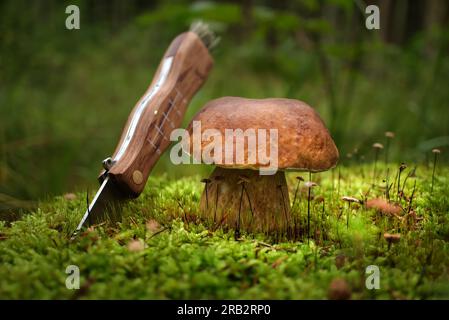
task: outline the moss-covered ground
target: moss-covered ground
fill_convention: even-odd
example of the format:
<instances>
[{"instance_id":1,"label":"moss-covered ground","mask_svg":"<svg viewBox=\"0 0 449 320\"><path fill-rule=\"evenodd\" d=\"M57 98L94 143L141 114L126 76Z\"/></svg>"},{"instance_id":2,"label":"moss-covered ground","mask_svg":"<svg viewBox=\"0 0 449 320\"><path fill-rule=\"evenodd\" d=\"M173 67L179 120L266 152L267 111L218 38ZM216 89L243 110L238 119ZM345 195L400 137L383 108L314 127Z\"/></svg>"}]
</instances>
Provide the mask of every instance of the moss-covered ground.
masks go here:
<instances>
[{"instance_id":1,"label":"moss-covered ground","mask_svg":"<svg viewBox=\"0 0 449 320\"><path fill-rule=\"evenodd\" d=\"M431 193L432 167L418 166L414 174L412 164L402 172L400 187L401 195L397 197L397 165L390 165L389 195L392 202L397 201L403 208L399 214L390 214L368 209L362 204L344 202L341 197L350 196L362 200L385 197L385 181L386 167L378 165L378 178L372 188L373 165L336 168L329 172L312 175L312 180L318 183L310 203L311 213L311 238L308 242L304 228L307 224L307 193L300 187L293 211L298 219L299 231L294 241L275 239L271 236L242 234L237 240L233 231L202 223L198 217L199 200L203 186L198 176L168 181L165 176L151 177L143 195L124 207L122 223L117 224L107 223L89 228L75 241L70 241L70 236L86 209L86 194L78 193L75 198L63 196L41 203L36 210L11 223L0 222L0 298L63 299L198 299L320 299L346 297L353 299L420 299L449 298L449 167L437 167L434 189ZM80 268L80 290L66 289L66 267L74 264ZM365 285L368 265L378 265L380 273L380 290L368 290ZM297 181L295 173L288 173L290 198L293 202ZM399 242L389 244L384 237L385 233L400 234ZM331 282L343 278L333 285L337 290L330 289ZM301 174L307 182L309 174Z\"/></svg>"}]
</instances>

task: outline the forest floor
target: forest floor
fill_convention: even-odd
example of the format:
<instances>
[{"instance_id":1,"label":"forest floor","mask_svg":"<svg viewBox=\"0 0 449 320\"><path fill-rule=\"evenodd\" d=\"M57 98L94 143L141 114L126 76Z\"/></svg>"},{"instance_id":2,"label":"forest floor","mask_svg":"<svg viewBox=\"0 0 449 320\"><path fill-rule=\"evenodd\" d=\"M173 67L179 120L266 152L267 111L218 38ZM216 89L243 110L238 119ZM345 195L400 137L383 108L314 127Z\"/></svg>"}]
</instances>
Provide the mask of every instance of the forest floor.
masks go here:
<instances>
[{"instance_id":1,"label":"forest floor","mask_svg":"<svg viewBox=\"0 0 449 320\"><path fill-rule=\"evenodd\" d=\"M398 195L397 178L398 166L390 165L389 191L390 205L378 201L379 209L368 209L366 200L386 197L385 166L378 164L376 184L373 188L373 165L339 167L329 172L312 175L312 180L318 183L310 202L311 214L311 239L307 239L305 232L299 231L295 240L276 239L266 235L241 234L236 240L234 231L210 226L199 219L199 202L203 186L197 176L168 181L165 176L151 177L143 194L124 208L122 222L118 224L106 223L89 228L74 241L69 238L86 209L86 195L81 193L62 196L40 203L39 208L11 223L0 222L0 299L7 299L253 299L422 299L449 298L449 167L438 166L432 193L432 166L410 166L402 171ZM292 211L303 226L307 225L307 192L300 186L297 200ZM67 269L71 265L79 266L80 275L80 290L71 290L66 287ZM288 173L290 200L294 198L298 174ZM371 264L378 267L379 289L367 289L366 283L375 284L376 269L367 269ZM343 196L354 197L364 203L349 203L342 200ZM308 173L302 175L307 182Z\"/></svg>"}]
</instances>

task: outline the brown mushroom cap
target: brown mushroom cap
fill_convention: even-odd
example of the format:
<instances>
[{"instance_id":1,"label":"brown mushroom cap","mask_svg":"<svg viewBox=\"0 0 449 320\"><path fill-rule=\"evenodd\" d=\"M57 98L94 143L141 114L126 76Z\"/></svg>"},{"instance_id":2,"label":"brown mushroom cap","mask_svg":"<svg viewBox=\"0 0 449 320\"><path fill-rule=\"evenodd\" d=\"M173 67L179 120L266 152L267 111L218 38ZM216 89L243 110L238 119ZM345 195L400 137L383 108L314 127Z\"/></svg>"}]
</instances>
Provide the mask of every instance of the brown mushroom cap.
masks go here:
<instances>
[{"instance_id":1,"label":"brown mushroom cap","mask_svg":"<svg viewBox=\"0 0 449 320\"><path fill-rule=\"evenodd\" d=\"M269 152L269 129L278 129L278 166L279 170L316 171L323 171L334 167L338 161L339 153L326 127L316 111L302 101L280 98L258 99L250 99L235 97L223 97L209 102L195 115L187 130L192 133L193 121L201 121L201 132L210 129L215 129L221 132L223 139L223 160L225 151L225 129L240 129L244 131L248 129L254 129L257 135L257 129L265 129L267 133L267 148ZM215 163L221 167L234 168L258 169L266 165L258 162L252 164L247 164L248 152L257 152L257 150L248 150L248 143L244 142L245 164L236 164L234 155L234 163ZM202 141L201 146L203 148L208 145L211 141Z\"/></svg>"}]
</instances>

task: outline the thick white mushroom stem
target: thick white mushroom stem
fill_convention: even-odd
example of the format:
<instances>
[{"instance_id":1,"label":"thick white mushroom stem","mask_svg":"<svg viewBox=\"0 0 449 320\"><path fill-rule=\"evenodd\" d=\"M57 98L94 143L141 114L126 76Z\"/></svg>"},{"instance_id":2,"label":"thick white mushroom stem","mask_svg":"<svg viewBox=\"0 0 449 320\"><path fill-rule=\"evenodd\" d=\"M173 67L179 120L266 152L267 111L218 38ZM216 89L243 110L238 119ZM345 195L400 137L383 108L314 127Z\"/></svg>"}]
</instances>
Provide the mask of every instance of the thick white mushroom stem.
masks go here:
<instances>
[{"instance_id":1,"label":"thick white mushroom stem","mask_svg":"<svg viewBox=\"0 0 449 320\"><path fill-rule=\"evenodd\" d=\"M257 170L227 169L216 167L205 185L200 204L202 218L213 224L215 228L222 227L234 229L238 234L242 231L253 233L263 232L267 234L290 235L293 227L290 209L289 195L284 172L279 170L275 175L260 175Z\"/></svg>"}]
</instances>

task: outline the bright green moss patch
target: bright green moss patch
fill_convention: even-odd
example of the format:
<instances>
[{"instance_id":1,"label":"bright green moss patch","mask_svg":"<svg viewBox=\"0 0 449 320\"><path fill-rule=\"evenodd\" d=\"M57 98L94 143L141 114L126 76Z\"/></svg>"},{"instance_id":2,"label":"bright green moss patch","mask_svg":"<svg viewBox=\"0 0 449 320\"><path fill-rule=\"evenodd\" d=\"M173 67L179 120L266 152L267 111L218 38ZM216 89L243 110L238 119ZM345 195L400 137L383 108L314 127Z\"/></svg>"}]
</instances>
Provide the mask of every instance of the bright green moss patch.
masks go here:
<instances>
[{"instance_id":1,"label":"bright green moss patch","mask_svg":"<svg viewBox=\"0 0 449 320\"><path fill-rule=\"evenodd\" d=\"M341 200L341 196L351 196L362 200L386 196L382 176L387 171L379 165L379 184L372 188L372 166L342 168L330 172L312 175L312 180L318 183L311 205L312 210L311 231L312 238L309 243L302 232L295 241L282 240L275 242L268 236L244 234L240 239L235 240L233 231L205 225L197 218L199 202L203 186L198 176L169 181L162 177L151 177L143 196L125 206L122 223L115 225L107 223L90 229L73 242L68 239L86 209L85 195L79 193L75 200L68 200L61 196L41 205L36 211L11 224L0 222L0 298L30 298L93 299L98 298L149 299L324 299L328 297L330 283L337 278L344 279L350 289L351 299L414 299L449 298L449 168L439 168L433 193L430 194L431 168L417 167L416 174L407 180L399 203L404 209L398 217L377 212L355 203L350 206ZM380 290L368 290L365 286L365 268L371 264L380 267ZM297 217L302 231L307 223L307 194L300 189L298 201L293 210ZM65 287L67 265L77 265L80 269L80 290L70 290ZM389 245L384 238L384 233L401 234L400 242ZM295 173L289 173L288 179L292 201L296 185ZM416 180L416 191L409 211L409 201ZM396 200L396 189L389 190L391 199ZM390 180L395 180L392 172Z\"/></svg>"}]
</instances>

